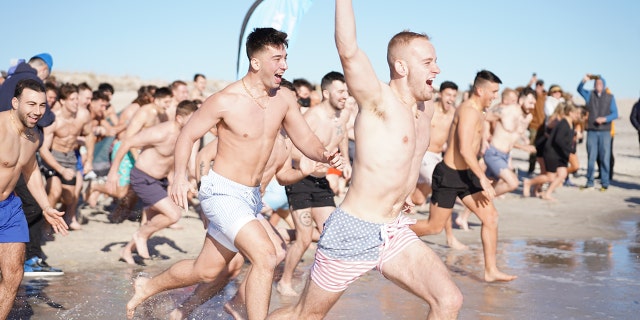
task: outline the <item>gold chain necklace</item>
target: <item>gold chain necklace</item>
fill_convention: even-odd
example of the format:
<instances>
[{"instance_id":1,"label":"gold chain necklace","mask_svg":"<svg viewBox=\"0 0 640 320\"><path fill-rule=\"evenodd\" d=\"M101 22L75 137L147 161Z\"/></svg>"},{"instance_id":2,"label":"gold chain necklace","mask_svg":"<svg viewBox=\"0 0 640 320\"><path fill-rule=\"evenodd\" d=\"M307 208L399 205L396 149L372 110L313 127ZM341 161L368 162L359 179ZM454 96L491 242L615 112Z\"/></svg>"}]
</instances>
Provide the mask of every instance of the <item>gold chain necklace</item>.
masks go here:
<instances>
[{"instance_id":1,"label":"gold chain necklace","mask_svg":"<svg viewBox=\"0 0 640 320\"><path fill-rule=\"evenodd\" d=\"M266 110L266 107L261 104L251 93L248 89L244 81L244 78L241 79L241 80L243 87L245 91L254 101L258 106L264 110Z\"/></svg>"},{"instance_id":2,"label":"gold chain necklace","mask_svg":"<svg viewBox=\"0 0 640 320\"><path fill-rule=\"evenodd\" d=\"M33 137L33 133L30 128L25 128L25 130L21 132L14 118L13 114L13 110L11 110L10 113L10 118L15 129L18 134L19 135L27 140L32 141Z\"/></svg>"}]
</instances>

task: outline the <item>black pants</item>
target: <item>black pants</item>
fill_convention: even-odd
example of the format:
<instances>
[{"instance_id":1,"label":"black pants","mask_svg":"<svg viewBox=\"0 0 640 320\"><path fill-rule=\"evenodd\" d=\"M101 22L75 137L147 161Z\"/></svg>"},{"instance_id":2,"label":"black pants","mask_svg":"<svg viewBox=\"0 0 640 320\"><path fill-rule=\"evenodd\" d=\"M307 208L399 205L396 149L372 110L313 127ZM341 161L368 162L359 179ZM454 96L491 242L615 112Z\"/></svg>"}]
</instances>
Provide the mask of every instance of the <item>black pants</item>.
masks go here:
<instances>
[{"instance_id":1,"label":"black pants","mask_svg":"<svg viewBox=\"0 0 640 320\"><path fill-rule=\"evenodd\" d=\"M16 193L22 201L23 212L24 211L28 225L30 242L26 246L26 253L25 258L28 259L37 256L43 259L45 258L41 245L42 230L42 226L45 220L41 209L29 191L23 176L21 175L16 185L15 190Z\"/></svg>"}]
</instances>

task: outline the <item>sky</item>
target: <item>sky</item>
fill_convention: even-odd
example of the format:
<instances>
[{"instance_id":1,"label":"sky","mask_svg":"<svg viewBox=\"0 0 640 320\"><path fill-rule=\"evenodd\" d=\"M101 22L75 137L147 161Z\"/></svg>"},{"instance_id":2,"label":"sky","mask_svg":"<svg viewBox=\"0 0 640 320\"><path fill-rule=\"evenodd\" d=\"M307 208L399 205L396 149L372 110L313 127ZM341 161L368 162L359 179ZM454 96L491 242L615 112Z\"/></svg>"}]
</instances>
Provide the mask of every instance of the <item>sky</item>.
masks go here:
<instances>
[{"instance_id":1,"label":"sky","mask_svg":"<svg viewBox=\"0 0 640 320\"><path fill-rule=\"evenodd\" d=\"M454 81L463 89L468 88L478 70L487 69L499 76L506 87L526 85L534 71L547 87L556 83L567 91L577 96L576 86L586 73L602 74L615 97L637 99L640 95L640 20L640 0L583 1L570 0L500 1L354 0L359 45L367 54L381 80L388 81L389 73L386 61L386 45L395 33L405 30L428 33L435 47L441 72L436 79L436 85L446 80ZM137 76L144 80L191 81L195 73L203 73L210 79L235 81L238 43L242 21L253 0L224 0L142 1L118 0L103 1L69 0L65 1L7 0L0 2L0 21L4 36L0 45L0 70L7 70L12 60L30 57L41 52L50 52L54 60L53 71L90 72L100 75ZM334 0L315 0L310 9L299 21L296 38L287 51L289 68L284 75L286 79L305 78L314 83L319 83L323 75L331 71L341 71L334 40Z\"/></svg>"}]
</instances>

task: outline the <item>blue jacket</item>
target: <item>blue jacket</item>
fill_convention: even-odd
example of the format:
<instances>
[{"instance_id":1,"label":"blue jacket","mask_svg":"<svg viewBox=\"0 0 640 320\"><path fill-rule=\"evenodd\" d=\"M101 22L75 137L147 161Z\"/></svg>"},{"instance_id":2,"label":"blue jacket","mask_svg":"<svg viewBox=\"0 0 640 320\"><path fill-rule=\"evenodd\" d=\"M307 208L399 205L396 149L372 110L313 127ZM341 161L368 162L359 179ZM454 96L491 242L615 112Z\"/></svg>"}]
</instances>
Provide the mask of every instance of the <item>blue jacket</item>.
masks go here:
<instances>
[{"instance_id":1,"label":"blue jacket","mask_svg":"<svg viewBox=\"0 0 640 320\"><path fill-rule=\"evenodd\" d=\"M610 114L605 117L606 119L606 123L609 123L618 118L618 112L617 105L614 98L611 100L610 113ZM594 93L592 89L591 91L585 89L584 86L585 83L581 81L578 86L577 90L580 94L585 100L587 105L588 104L592 93ZM601 78L603 82L605 89L606 87L606 82L604 78Z\"/></svg>"}]
</instances>

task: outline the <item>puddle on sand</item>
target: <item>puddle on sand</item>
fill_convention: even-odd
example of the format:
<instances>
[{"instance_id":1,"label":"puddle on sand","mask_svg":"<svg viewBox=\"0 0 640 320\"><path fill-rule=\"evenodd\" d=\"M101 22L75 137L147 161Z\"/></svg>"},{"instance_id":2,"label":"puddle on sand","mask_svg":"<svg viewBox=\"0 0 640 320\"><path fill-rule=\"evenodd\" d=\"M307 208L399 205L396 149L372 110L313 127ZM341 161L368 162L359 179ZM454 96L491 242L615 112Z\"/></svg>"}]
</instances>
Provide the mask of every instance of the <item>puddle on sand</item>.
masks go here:
<instances>
[{"instance_id":1,"label":"puddle on sand","mask_svg":"<svg viewBox=\"0 0 640 320\"><path fill-rule=\"evenodd\" d=\"M599 239L580 241L554 240L520 240L499 243L498 263L504 271L518 275L518 279L509 283L486 284L481 279L483 264L481 247L477 246L468 251L456 252L437 246L431 246L443 259L451 271L453 278L463 293L465 301L459 319L620 319L631 318L640 313L640 221L622 221L619 229L628 235L625 239L612 241ZM80 273L70 272L58 278L24 279L9 319L125 319L125 305L132 293L131 278L141 270L154 275L165 268L154 267L131 269L89 270ZM375 270L366 274L349 288L329 313L326 319L424 319L428 308L427 304L392 284ZM165 319L172 308L193 291L193 286L157 295L138 308L136 319ZM188 319L231 319L223 310L223 305L236 291L236 283L230 283L223 292L196 310ZM296 274L297 290L301 292L312 259L305 259ZM281 297L273 290L271 309L295 303L298 299Z\"/></svg>"}]
</instances>

